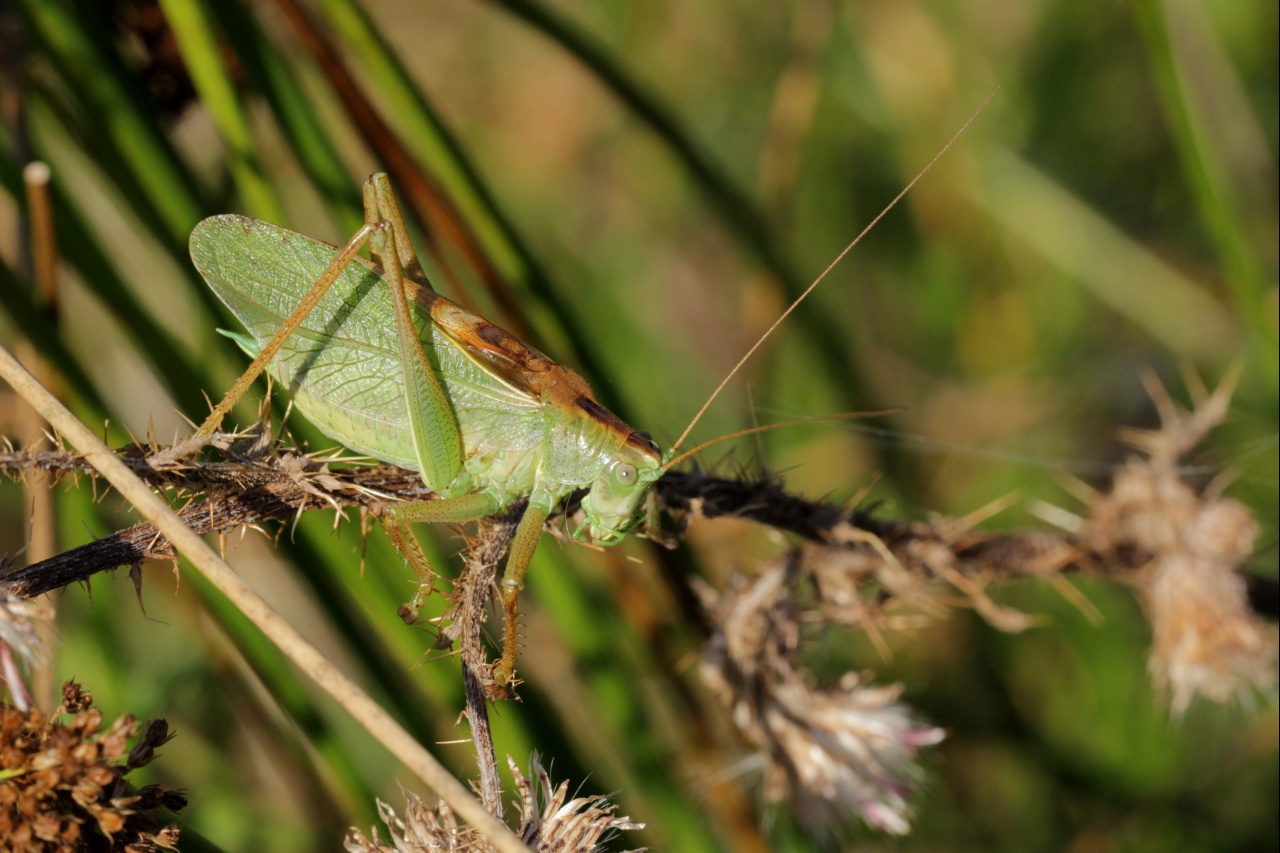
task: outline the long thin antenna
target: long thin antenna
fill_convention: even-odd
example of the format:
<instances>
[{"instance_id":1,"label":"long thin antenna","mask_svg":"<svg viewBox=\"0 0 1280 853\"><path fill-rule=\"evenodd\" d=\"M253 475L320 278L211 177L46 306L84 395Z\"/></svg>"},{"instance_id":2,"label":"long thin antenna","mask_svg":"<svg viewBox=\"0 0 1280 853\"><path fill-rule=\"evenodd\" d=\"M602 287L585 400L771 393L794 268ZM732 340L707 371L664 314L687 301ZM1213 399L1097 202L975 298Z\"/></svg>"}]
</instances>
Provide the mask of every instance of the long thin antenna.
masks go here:
<instances>
[{"instance_id":1,"label":"long thin antenna","mask_svg":"<svg viewBox=\"0 0 1280 853\"><path fill-rule=\"evenodd\" d=\"M687 438L715 400L752 355L759 349L768 338L863 238L886 215L939 160L968 128L1000 90L998 86L944 146L887 206L857 235L785 311L777 319L748 350L715 389L668 452L674 454Z\"/></svg>"},{"instance_id":2,"label":"long thin antenna","mask_svg":"<svg viewBox=\"0 0 1280 853\"><path fill-rule=\"evenodd\" d=\"M902 411L896 408L875 411L843 413L800 418L776 423L755 426L739 430L702 443L687 451L674 457L663 463L662 470L666 471L710 446L739 437L811 423L872 418Z\"/></svg>"}]
</instances>

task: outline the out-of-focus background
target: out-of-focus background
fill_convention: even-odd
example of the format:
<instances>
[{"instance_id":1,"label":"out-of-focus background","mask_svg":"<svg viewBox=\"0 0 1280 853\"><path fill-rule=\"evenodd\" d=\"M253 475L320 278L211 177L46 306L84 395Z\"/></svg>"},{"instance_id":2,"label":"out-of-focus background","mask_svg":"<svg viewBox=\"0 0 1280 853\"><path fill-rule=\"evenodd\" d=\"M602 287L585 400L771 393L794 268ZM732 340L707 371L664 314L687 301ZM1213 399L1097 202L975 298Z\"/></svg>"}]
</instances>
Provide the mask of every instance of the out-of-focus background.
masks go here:
<instances>
[{"instance_id":1,"label":"out-of-focus background","mask_svg":"<svg viewBox=\"0 0 1280 853\"><path fill-rule=\"evenodd\" d=\"M703 464L780 472L794 491L843 501L857 494L887 517L963 516L1017 492L1022 499L984 524L999 531L1037 526L1032 499L1076 510L1071 481L1103 485L1126 454L1116 430L1157 424L1141 376L1149 370L1185 404L1188 375L1215 384L1235 359L1245 366L1229 419L1187 465L1201 487L1222 473L1264 527L1250 570L1277 574L1277 4L1139 0L1130 4L871 2L546 3L517 0L246 2L18 0L3 8L0 341L30 345L65 370L54 384L82 417L119 445L152 433L168 442L228 387L245 360L214 328L231 326L186 260L185 237L202 216L235 210L340 243L359 225L359 180L386 167L409 208L428 183L451 201L472 242L435 230L434 280L585 374L608 406L668 447L723 375L784 308L941 148L998 85L1000 92L940 161L763 348L696 429L702 439L763 421L900 406L881 419L778 431L706 452ZM497 748L524 765L535 748L583 793L615 793L622 811L649 826L628 845L680 851L821 849L1154 851L1274 849L1278 835L1277 718L1269 695L1244 708L1196 703L1176 721L1144 672L1148 627L1131 592L1097 580L1078 584L1104 617L1099 626L1045 585L1027 580L994 588L998 601L1045 615L1043 627L1008 637L962 609L927 629L891 639L892 661L858 638L827 644L815 671L870 670L949 735L926 755L914 832L899 842L859 829L839 842L814 837L762 801L759 780L695 672L699 637L643 542L603 553L544 541L526 590L521 702L496 709ZM77 676L107 713L166 718L178 733L148 778L190 791L184 824L225 850L337 849L345 826L373 823L375 795L400 806L398 765L304 683L194 576L147 564L140 609L126 571L59 595L55 681ZM382 536L313 512L294 527L226 542L232 565L426 741L465 739L457 661L426 654L431 636L396 619L408 575ZM36 157L51 165L62 268L55 318L24 294L22 162ZM716 588L787 544L741 522L698 524L677 559ZM58 548L135 523L128 508L83 486L56 490ZM33 508L17 484L0 483L0 555L17 551L29 537ZM0 390L0 434L23 441L26 417L9 389ZM437 749L463 776L475 771L465 742ZM459 540L437 530L437 565L447 566ZM326 440L292 422L314 448ZM503 281L507 298L479 285Z\"/></svg>"}]
</instances>

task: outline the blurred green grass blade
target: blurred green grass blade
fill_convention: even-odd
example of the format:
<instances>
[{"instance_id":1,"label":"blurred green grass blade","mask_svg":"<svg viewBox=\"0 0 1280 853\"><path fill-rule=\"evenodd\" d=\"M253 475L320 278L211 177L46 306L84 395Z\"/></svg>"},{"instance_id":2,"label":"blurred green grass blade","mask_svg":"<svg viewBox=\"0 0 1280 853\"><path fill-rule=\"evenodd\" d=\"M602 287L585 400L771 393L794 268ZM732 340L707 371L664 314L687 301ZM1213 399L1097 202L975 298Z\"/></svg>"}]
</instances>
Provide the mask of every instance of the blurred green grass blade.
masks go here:
<instances>
[{"instance_id":1,"label":"blurred green grass blade","mask_svg":"<svg viewBox=\"0 0 1280 853\"><path fill-rule=\"evenodd\" d=\"M289 144L310 181L317 189L342 233L353 233L364 223L360 211L362 203L358 186L344 166L329 132L317 117L317 110L275 47L254 19L239 2L217 2L209 9L218 22L226 42L234 51L253 87L265 98Z\"/></svg>"},{"instance_id":2,"label":"blurred green grass blade","mask_svg":"<svg viewBox=\"0 0 1280 853\"><path fill-rule=\"evenodd\" d=\"M138 160L98 130L108 122L103 113L104 105L85 95L89 93L77 85L74 64L64 61L50 51L51 61L62 73L65 91L55 92L36 79L32 90L40 96L31 100L33 116L46 108L54 121L61 125L71 138L92 139L97 143L80 149L98 169L104 180L119 192L144 228L187 274L186 281L210 317L224 317L225 310L210 291L203 285L189 262L186 244L189 228L177 228L165 218L163 208L156 205L146 183L152 176L147 166L149 144L143 144L137 153L143 164L140 171L134 168ZM123 95L131 91L131 81L126 71L111 57L95 56L84 60L88 72L98 61L107 67L97 73L104 79L118 72L120 78L115 86L105 87ZM138 120L155 133L159 146L172 153L154 115L140 107ZM93 289L99 285L98 266L80 266L85 282ZM103 295L107 304L125 288L114 288L109 280L102 282L115 293ZM69 41L88 50L88 38L82 33ZM197 411L204 406L198 385L190 390L200 402ZM74 254L75 244L68 240L67 254ZM190 205L198 205L193 193L189 199ZM172 185L173 192L182 194L179 187ZM109 270L111 265L104 263L101 268ZM147 331L152 323L139 327ZM195 213L192 223L200 217ZM63 211L72 209L64 204ZM119 280L112 271L110 277ZM99 250L97 257L105 258Z\"/></svg>"},{"instance_id":3,"label":"blurred green grass blade","mask_svg":"<svg viewBox=\"0 0 1280 853\"><path fill-rule=\"evenodd\" d=\"M1248 244L1241 215L1220 156L1204 126L1206 119L1197 108L1185 83L1182 69L1175 53L1164 5L1160 0L1140 0L1132 6L1162 106L1188 183L1196 200L1201 219L1215 246L1238 310L1253 335L1266 344L1267 361L1273 376L1280 372L1276 357L1277 345L1273 323L1267 321L1269 287L1265 276Z\"/></svg>"},{"instance_id":4,"label":"blurred green grass blade","mask_svg":"<svg viewBox=\"0 0 1280 853\"><path fill-rule=\"evenodd\" d=\"M227 147L229 168L247 212L254 217L271 222L285 221L283 205L274 189L267 180L259 163L249 121L219 52L210 15L201 0L160 0L160 5L174 34L186 66L204 107Z\"/></svg>"},{"instance_id":5,"label":"blurred green grass blade","mask_svg":"<svg viewBox=\"0 0 1280 853\"><path fill-rule=\"evenodd\" d=\"M799 277L777 245L756 203L731 180L684 130L677 119L651 95L643 91L606 50L586 33L545 6L530 0L490 0L547 37L584 66L666 145L704 192L746 250L755 254L762 265L783 281L798 282Z\"/></svg>"},{"instance_id":6,"label":"blurred green grass blade","mask_svg":"<svg viewBox=\"0 0 1280 853\"><path fill-rule=\"evenodd\" d=\"M0 302L18 330L36 347L41 356L56 369L73 392L92 410L87 416L94 421L103 421L109 416L110 410L75 356L65 346L49 318L33 303L29 289L24 286L0 257Z\"/></svg>"},{"instance_id":7,"label":"blurred green grass blade","mask_svg":"<svg viewBox=\"0 0 1280 853\"><path fill-rule=\"evenodd\" d=\"M437 272L458 289L458 297L467 298L465 273L470 273L486 288L514 332L529 339L532 334L507 291L513 277L499 267L449 189L447 177L456 173L459 154L455 149L453 158L441 158L442 146L430 144L446 137L433 111L418 94L413 82L389 53L388 47L358 8L351 8L344 24L331 35L319 28L295 0L276 0L348 115L351 123L397 185L402 200L423 227L427 254L434 258ZM413 131L400 135L382 115L373 101L387 102L384 91L407 95L389 109L392 119L403 119L405 106L427 116L423 125L429 134L425 155L416 152L423 146ZM382 75L371 87L380 97L370 98L343 56L352 41L372 49L359 58ZM335 37L343 47L335 47Z\"/></svg>"},{"instance_id":8,"label":"blurred green grass blade","mask_svg":"<svg viewBox=\"0 0 1280 853\"><path fill-rule=\"evenodd\" d=\"M280 545L281 555L291 566L298 583L309 590L324 615L323 625L340 637L350 658L361 663L361 679L377 686L377 698L422 744L452 739L451 727L462 698L456 667L437 667L415 671L414 663L430 652L430 634L403 629L403 642L394 642L387 632L406 628L394 614L413 589L400 555L387 546L370 545L367 558L383 583L376 586L356 573L365 534L350 523L334 530L329 520L314 513L301 520L291 540ZM507 737L528 744L535 740L525 727L520 716L506 720ZM468 767L455 765L454 769L463 775L471 771ZM456 760L456 754L441 757Z\"/></svg>"},{"instance_id":9,"label":"blurred green grass blade","mask_svg":"<svg viewBox=\"0 0 1280 853\"><path fill-rule=\"evenodd\" d=\"M664 143L710 201L713 208L745 252L751 254L779 282L788 302L796 300L807 285L774 237L757 204L733 182L693 140L674 117L634 81L611 56L588 35L546 7L531 0L491 0L551 39L589 70ZM844 345L845 335L833 318L807 301L797 309L796 320L806 331L804 339L817 350L832 376L832 387L849 410L875 404L875 398L863 379L856 359Z\"/></svg>"},{"instance_id":10,"label":"blurred green grass blade","mask_svg":"<svg viewBox=\"0 0 1280 853\"><path fill-rule=\"evenodd\" d=\"M288 545L288 559L297 566L299 584L309 587L326 616L325 625L342 636L351 659L359 661L363 669L362 678L378 686L377 697L421 743L443 743L468 736L468 729L457 727L457 712L463 703L458 667L448 662L454 654L432 650L432 633L409 629L394 615L414 588L401 556L384 539L363 543L351 524L333 531L325 519L309 516L301 521L296 539ZM518 712L491 719L498 750L522 758L536 749L545 749L554 744L563 720L530 695ZM459 750L444 750L439 756L462 777L474 773L474 755L469 746ZM367 547L366 558L374 577L360 576L354 571L357 552ZM443 560L427 540L421 543L436 566ZM443 599L435 596L427 607L443 607ZM431 666L419 666L426 659Z\"/></svg>"},{"instance_id":11,"label":"blurred green grass blade","mask_svg":"<svg viewBox=\"0 0 1280 853\"><path fill-rule=\"evenodd\" d=\"M210 387L210 379L183 350L164 327L157 322L135 297L78 213L67 200L56 178L50 189L61 256L80 273L81 278L97 295L105 306L132 335L132 342L154 368L156 375L184 411L199 412L207 406L200 389ZM21 210L26 210L20 170L7 159L0 159L0 181Z\"/></svg>"},{"instance_id":12,"label":"blurred green grass blade","mask_svg":"<svg viewBox=\"0 0 1280 853\"><path fill-rule=\"evenodd\" d=\"M368 578L358 582L351 568L358 543L351 528L344 526L335 536L324 520L310 517L303 520L296 540L288 546L289 558L304 567L299 580L310 587L326 614L325 623L341 633L353 654L368 668L367 677L381 686L388 704L423 743L448 739L453 713L444 708L456 708L461 701L456 666L445 666L443 660L417 671L406 671L405 649L411 662L426 652L426 635L411 631L397 632L406 639L393 645L403 648L398 659L359 611L387 615L381 628L395 631L391 615L410 589L402 559L381 540L369 543L368 563L379 571L376 588ZM518 712L493 720L498 748L520 758L535 748L547 750L570 735L562 730L566 719L545 706L544 697L537 693L529 694ZM606 770L611 782L647 777L663 765L652 760L638 771L629 767L631 748L614 755L612 771ZM607 642L596 642L593 658L601 660L599 679L613 685L613 696L626 692L629 681L607 672L611 656ZM543 560L541 575L565 578L564 583L572 587L571 572L550 552ZM322 560L339 567L340 574L315 570ZM600 767L598 763L582 761L581 768ZM634 714L635 709L619 711L615 701L615 713ZM648 784L633 787L637 791L649 790ZM565 753L562 761L574 760ZM580 600L583 591L573 593ZM578 613L585 610L579 601Z\"/></svg>"},{"instance_id":13,"label":"blurred green grass blade","mask_svg":"<svg viewBox=\"0 0 1280 853\"><path fill-rule=\"evenodd\" d=\"M352 820L357 814L366 822L374 818L374 793L367 785L359 764L352 759L350 750L321 714L315 701L281 651L267 639L198 572L184 571L183 580L195 587L208 613L233 643L276 705L288 718L303 737L305 745L293 745L292 751L311 756L325 767L327 778L316 773L316 788L321 789L336 787L341 794L341 806ZM257 691L245 691L259 696Z\"/></svg>"},{"instance_id":14,"label":"blurred green grass blade","mask_svg":"<svg viewBox=\"0 0 1280 853\"><path fill-rule=\"evenodd\" d=\"M528 259L511 240L510 232L475 170L387 42L376 29L360 5L352 0L318 0L315 4L328 20L333 32L340 34L343 46L355 56L376 87L379 99L385 104L410 145L422 162L430 165L433 176L456 204L497 268L511 281L524 282L530 278Z\"/></svg>"},{"instance_id":15,"label":"blurred green grass blade","mask_svg":"<svg viewBox=\"0 0 1280 853\"><path fill-rule=\"evenodd\" d=\"M478 212L493 221L493 230L473 221L478 236L500 235L508 247L526 262L528 277L524 280L530 291L546 305L560 331L555 340L569 349L569 358L592 385L605 404L626 421L634 416L610 383L575 307L558 293L533 263L479 180L385 40L378 34L362 10L350 0L319 0L333 30L342 34L343 44L358 57L422 162L429 165L466 216L477 210L476 201L487 205ZM791 300L804 289L800 277L791 270L744 194L720 191L721 182L707 191L735 235L775 274ZM805 305L797 312L808 333L803 337L819 350L833 378L833 387L850 409L874 403L864 385L855 359L843 346L844 336L833 319ZM602 64L608 69L604 82L626 79L600 50L591 49L585 63L598 74L603 73L595 66ZM642 100L641 116L663 115L629 80L624 84L629 98ZM676 134L675 152L697 151L672 120L664 120L662 127ZM705 173L707 158L697 155L693 164L684 158L680 160L695 177ZM499 266L510 256L500 247L485 242L485 247ZM748 229L740 211L746 210L759 226ZM540 13L535 21L552 20ZM557 37L562 31L555 29L547 34ZM569 40L573 46L586 39ZM659 135L670 144L672 138Z\"/></svg>"},{"instance_id":16,"label":"blurred green grass blade","mask_svg":"<svg viewBox=\"0 0 1280 853\"><path fill-rule=\"evenodd\" d=\"M339 581L338 577L354 575L351 535L335 536L329 526L317 519L307 521L301 530L302 534L287 544L289 561L296 567L298 582L310 588L326 616L326 625L342 637L349 651L361 661L367 676L379 686L389 707L395 710L402 724L422 743L430 743L439 738L440 733L432 728L431 720L443 716L438 710L440 698L423 692L414 678L406 673L405 663L392 652L375 628L353 603L352 596ZM393 605L386 612L389 619L394 617L395 609Z\"/></svg>"},{"instance_id":17,"label":"blurred green grass blade","mask_svg":"<svg viewBox=\"0 0 1280 853\"><path fill-rule=\"evenodd\" d=\"M128 168L110 154L109 146L94 146L92 151L78 151L78 155L86 155L88 167L97 169L97 176L102 185L119 192L129 213L136 217L142 229L161 251L168 252L178 269L187 274L173 281L173 287L186 287L209 319L230 318L230 314L196 272L185 244L176 247L165 241L164 228L129 173ZM55 211L60 223L63 215L73 224L79 223L79 232L91 248L85 264L78 267L85 284L92 289L107 288L110 295L104 295L105 303L114 307L108 296L130 291L102 248L97 233L78 212L79 202L76 192L62 192L56 180L54 185L55 199L62 203ZM42 97L32 101L32 113L37 115L45 110L69 134L76 135L85 123L73 115L58 101ZM78 257L79 240L68 240L59 248L68 257ZM89 210L86 215L96 215L97 211ZM55 166L55 158L46 158ZM228 344L223 351L233 351ZM193 364L189 358L184 364Z\"/></svg>"},{"instance_id":18,"label":"blurred green grass blade","mask_svg":"<svg viewBox=\"0 0 1280 853\"><path fill-rule=\"evenodd\" d=\"M31 86L30 113L37 123L42 113L47 113L50 125L57 128L55 134L74 139L87 139L96 137L94 129L101 125L97 110L91 105L84 103L66 86L59 91L37 79ZM167 229L160 214L150 202L142 185L134 178L131 168L113 145L95 145L86 152L103 176L107 176L145 230L155 235L164 235ZM160 245L172 256L176 256L176 247L160 238Z\"/></svg>"},{"instance_id":19,"label":"blurred green grass blade","mask_svg":"<svg viewBox=\"0 0 1280 853\"><path fill-rule=\"evenodd\" d=\"M19 0L19 8L25 13L30 29L87 105L91 105L97 122L98 145L113 145L133 177L137 179L164 226L163 243L181 250L193 225L200 219L201 206L197 199L195 183L159 129L159 123L136 95L126 72L110 47L98 7L79 3L75 12L58 0Z\"/></svg>"},{"instance_id":20,"label":"blurred green grass blade","mask_svg":"<svg viewBox=\"0 0 1280 853\"><path fill-rule=\"evenodd\" d=\"M985 187L970 197L1003 228L1017 236L1090 291L1099 300L1121 314L1180 357L1219 364L1236 354L1228 347L1238 340L1235 320L1204 290L1124 233L1052 179L1014 153L996 149L984 158ZM1185 322L1187 317L1196 317L1196 323Z\"/></svg>"}]
</instances>

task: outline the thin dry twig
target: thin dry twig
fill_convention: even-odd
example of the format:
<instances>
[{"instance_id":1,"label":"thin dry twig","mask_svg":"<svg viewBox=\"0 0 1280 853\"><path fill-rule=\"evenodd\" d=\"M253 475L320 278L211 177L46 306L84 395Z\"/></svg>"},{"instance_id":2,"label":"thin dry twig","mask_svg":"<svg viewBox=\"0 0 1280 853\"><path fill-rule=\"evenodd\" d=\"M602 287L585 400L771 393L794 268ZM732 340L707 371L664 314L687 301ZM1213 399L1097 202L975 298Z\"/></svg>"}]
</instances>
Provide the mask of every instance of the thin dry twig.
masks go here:
<instances>
[{"instance_id":1,"label":"thin dry twig","mask_svg":"<svg viewBox=\"0 0 1280 853\"><path fill-rule=\"evenodd\" d=\"M460 646L467 718L471 729L479 767L481 800L493 815L501 819L503 811L496 756L489 723L487 702L489 698L511 698L514 686L499 687L493 681L484 651L483 630L486 603L495 584L498 564L523 514L525 505L522 501L500 519L484 521L470 547L466 566L456 585L448 618L457 630ZM509 625L505 630L516 631L519 626Z\"/></svg>"}]
</instances>

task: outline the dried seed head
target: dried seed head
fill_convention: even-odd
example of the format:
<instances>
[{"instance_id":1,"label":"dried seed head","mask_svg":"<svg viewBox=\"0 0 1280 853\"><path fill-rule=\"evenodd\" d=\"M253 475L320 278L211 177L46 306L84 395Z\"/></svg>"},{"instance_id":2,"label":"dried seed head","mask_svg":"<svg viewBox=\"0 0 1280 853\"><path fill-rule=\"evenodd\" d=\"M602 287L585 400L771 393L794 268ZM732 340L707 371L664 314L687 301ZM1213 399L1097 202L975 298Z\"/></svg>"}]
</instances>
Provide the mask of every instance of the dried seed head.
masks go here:
<instances>
[{"instance_id":1,"label":"dried seed head","mask_svg":"<svg viewBox=\"0 0 1280 853\"><path fill-rule=\"evenodd\" d=\"M1105 555L1135 552L1145 559L1145 567L1127 578L1138 590L1150 618L1154 638L1148 665L1156 684L1168 690L1173 711L1180 716L1197 694L1217 702L1248 698L1254 689L1275 690L1277 645L1275 626L1264 623L1249 607L1246 585L1238 570L1252 552L1259 527L1245 506L1232 499L1199 495L1181 478L1176 461L1224 417L1231 384L1225 384L1187 413L1176 408L1161 388L1150 387L1164 420L1160 431L1130 432L1127 439L1147 455L1132 461L1116 476L1111 491L1096 498L1082 538L1097 552Z\"/></svg>"},{"instance_id":2,"label":"dried seed head","mask_svg":"<svg viewBox=\"0 0 1280 853\"><path fill-rule=\"evenodd\" d=\"M642 829L644 825L631 821L629 817L615 815L617 806L601 795L568 799L569 782L565 780L554 788L536 753L531 758L530 778L525 776L510 756L508 762L518 791L521 795L519 837L535 851L565 851L569 853L604 853L604 843L617 832ZM644 853L643 848L630 850L624 853Z\"/></svg>"},{"instance_id":3,"label":"dried seed head","mask_svg":"<svg viewBox=\"0 0 1280 853\"><path fill-rule=\"evenodd\" d=\"M24 714L12 706L0 705L0 827L5 828L4 849L22 853L87 849L143 853L176 849L178 831L175 825L159 829L148 811L161 806L176 810L186 803L180 792L167 792L153 785L131 794L126 777L132 766L117 762L126 754L127 740L135 735L139 726L132 717L123 716L103 731L101 713L92 707L92 698L72 681L63 686L63 703L50 717L35 709Z\"/></svg>"},{"instance_id":4,"label":"dried seed head","mask_svg":"<svg viewBox=\"0 0 1280 853\"><path fill-rule=\"evenodd\" d=\"M351 853L464 853L479 853L490 849L483 837L471 827L459 824L447 803L440 801L435 808L429 808L422 799L412 792L405 792L406 806L403 819L397 816L393 808L379 799L377 803L378 813L390 836L390 845L381 841L377 827L371 829L371 838L367 838L358 830L352 827L344 841L345 849Z\"/></svg>"},{"instance_id":5,"label":"dried seed head","mask_svg":"<svg viewBox=\"0 0 1280 853\"><path fill-rule=\"evenodd\" d=\"M801 638L800 624L813 624L814 611L797 608L793 588L801 574L798 554L772 563L753 579L736 578L722 599L703 592L716 630L703 658L703 675L731 709L731 716L747 740L759 749L766 766L765 793L770 802L789 800L798 818L815 833L838 831L853 815L884 831L904 835L909 829L909 800L920 775L912 761L920 747L938 743L944 735L940 729L921 724L899 699L900 687L871 687L850 672L832 689L817 688L798 666L795 653Z\"/></svg>"},{"instance_id":6,"label":"dried seed head","mask_svg":"<svg viewBox=\"0 0 1280 853\"><path fill-rule=\"evenodd\" d=\"M615 815L616 806L600 795L568 799L568 781L554 787L535 753L531 761L531 778L525 776L513 759L507 758L519 795L519 826L515 833L533 850L542 853L604 853L604 843L618 831L642 829L643 825ZM390 835L390 844L380 841L377 827L371 830L372 839L353 828L345 838L345 849L351 853L473 853L491 849L483 837L470 826L460 825L450 807L443 802L430 809L416 794L405 792L406 806L402 820L388 804L378 801L379 814ZM642 848L626 853L644 853Z\"/></svg>"},{"instance_id":7,"label":"dried seed head","mask_svg":"<svg viewBox=\"0 0 1280 853\"><path fill-rule=\"evenodd\" d=\"M1275 628L1262 622L1249 607L1246 586L1237 569L1252 551L1259 526L1242 504L1224 497L1206 501L1171 472L1135 462L1117 476L1113 490L1097 500L1087 532L1094 548L1104 553L1131 549L1147 556L1146 568L1129 578L1137 588L1150 618L1153 636L1149 667L1156 684L1168 690L1174 714L1182 714L1197 694L1220 703L1247 697L1253 689L1269 690L1275 686L1276 648Z\"/></svg>"}]
</instances>

